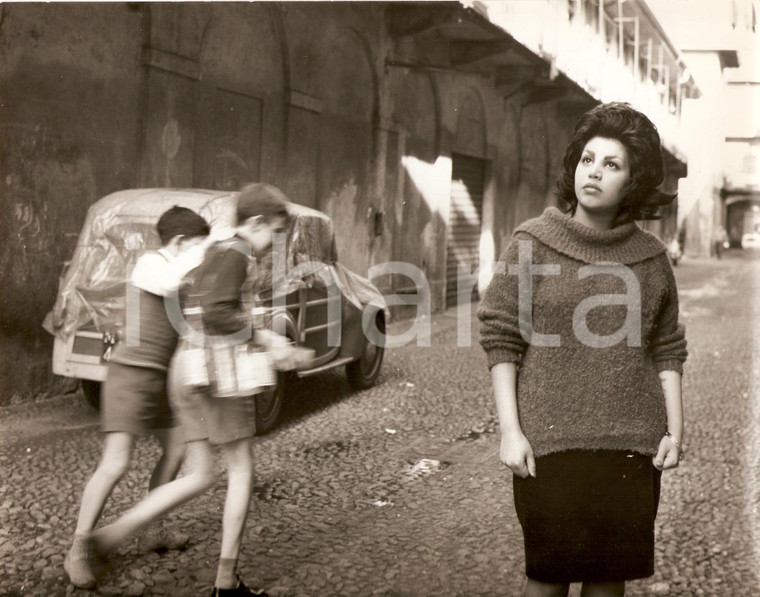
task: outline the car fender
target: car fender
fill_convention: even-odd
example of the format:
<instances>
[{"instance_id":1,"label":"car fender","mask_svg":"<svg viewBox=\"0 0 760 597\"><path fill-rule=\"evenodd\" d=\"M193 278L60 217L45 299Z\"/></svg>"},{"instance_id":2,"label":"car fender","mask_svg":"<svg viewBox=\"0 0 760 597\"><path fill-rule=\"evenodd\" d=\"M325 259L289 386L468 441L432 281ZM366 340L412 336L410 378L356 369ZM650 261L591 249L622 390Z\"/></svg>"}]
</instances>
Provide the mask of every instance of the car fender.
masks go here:
<instances>
[{"instance_id":1,"label":"car fender","mask_svg":"<svg viewBox=\"0 0 760 597\"><path fill-rule=\"evenodd\" d=\"M362 356L367 339L372 337L372 330L369 333L364 330L364 313L368 312L368 322L374 322L378 312L384 317L383 309L371 304L365 305L361 311L353 305L347 302L344 311L340 357L350 357L357 359ZM370 313L373 317L369 317Z\"/></svg>"},{"instance_id":2,"label":"car fender","mask_svg":"<svg viewBox=\"0 0 760 597\"><path fill-rule=\"evenodd\" d=\"M268 318L270 322L265 326L278 334L285 335L291 341L300 345L300 335L297 324L290 312L283 308L273 310Z\"/></svg>"}]
</instances>

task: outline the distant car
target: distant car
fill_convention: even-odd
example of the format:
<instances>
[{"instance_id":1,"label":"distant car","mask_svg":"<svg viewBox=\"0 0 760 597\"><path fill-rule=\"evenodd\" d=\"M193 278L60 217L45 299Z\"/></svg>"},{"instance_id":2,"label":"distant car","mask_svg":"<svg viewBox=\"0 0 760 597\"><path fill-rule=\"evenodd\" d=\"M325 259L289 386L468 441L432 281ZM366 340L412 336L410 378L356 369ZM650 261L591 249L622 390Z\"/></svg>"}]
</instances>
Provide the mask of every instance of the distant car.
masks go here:
<instances>
[{"instance_id":1,"label":"distant car","mask_svg":"<svg viewBox=\"0 0 760 597\"><path fill-rule=\"evenodd\" d=\"M742 249L760 249L760 233L756 232L752 232L743 234L741 238L741 245Z\"/></svg>"},{"instance_id":2,"label":"distant car","mask_svg":"<svg viewBox=\"0 0 760 597\"><path fill-rule=\"evenodd\" d=\"M678 238L673 238L667 246L667 254L673 266L676 266L683 255L683 252Z\"/></svg>"},{"instance_id":3,"label":"distant car","mask_svg":"<svg viewBox=\"0 0 760 597\"><path fill-rule=\"evenodd\" d=\"M127 270L143 252L159 248L160 244L155 225L160 215L174 205L191 208L206 218L215 237L224 238L232 234L237 193L224 191L169 189L136 189L117 192L100 199L89 208L72 260L65 266L56 302L42 325L54 335L53 372L59 375L81 379L84 394L93 406L99 406L100 385L106 375L106 363L115 344L120 340L122 323L125 316ZM365 333L364 326L369 322L384 335L388 312L383 296L370 281L350 271L338 262L333 227L329 217L318 211L292 203L288 207L293 218L286 236L285 277L272 284L272 262L259 265L254 287L266 289L257 295L256 317L285 335L295 344L313 350L313 359L293 373L278 375L277 386L256 396L257 433L271 430L278 420L289 375L305 376L344 366L352 388L364 389L373 385L380 374L384 350L377 334Z\"/></svg>"}]
</instances>

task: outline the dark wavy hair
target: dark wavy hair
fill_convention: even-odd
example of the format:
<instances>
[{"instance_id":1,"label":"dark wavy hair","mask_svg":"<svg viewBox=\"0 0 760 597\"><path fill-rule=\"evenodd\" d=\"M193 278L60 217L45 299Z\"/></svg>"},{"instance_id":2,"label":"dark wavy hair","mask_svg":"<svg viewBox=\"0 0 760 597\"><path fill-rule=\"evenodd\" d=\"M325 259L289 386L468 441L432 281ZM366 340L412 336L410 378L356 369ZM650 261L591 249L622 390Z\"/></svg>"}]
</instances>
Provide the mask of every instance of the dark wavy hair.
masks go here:
<instances>
[{"instance_id":1,"label":"dark wavy hair","mask_svg":"<svg viewBox=\"0 0 760 597\"><path fill-rule=\"evenodd\" d=\"M658 210L672 202L677 194L661 191L659 187L664 179L664 172L660 138L655 125L643 114L626 103L612 102L595 107L582 116L575 128L573 136L564 154L562 171L557 182L557 195L569 204L569 212L574 214L578 201L575 192L575 172L586 143L594 137L610 138L618 141L626 148L630 169L630 177L623 190L623 199L614 226L633 220L648 220L659 219Z\"/></svg>"}]
</instances>

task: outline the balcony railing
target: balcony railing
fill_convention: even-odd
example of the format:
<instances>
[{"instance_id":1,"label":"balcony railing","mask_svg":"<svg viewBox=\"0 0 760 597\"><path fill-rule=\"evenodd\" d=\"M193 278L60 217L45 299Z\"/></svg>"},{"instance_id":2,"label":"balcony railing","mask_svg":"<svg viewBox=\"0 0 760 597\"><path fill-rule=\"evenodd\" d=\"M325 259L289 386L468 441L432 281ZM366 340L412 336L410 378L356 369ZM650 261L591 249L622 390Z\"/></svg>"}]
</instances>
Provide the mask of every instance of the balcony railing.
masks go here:
<instances>
[{"instance_id":1,"label":"balcony railing","mask_svg":"<svg viewBox=\"0 0 760 597\"><path fill-rule=\"evenodd\" d=\"M657 126L666 149L685 162L685 144L680 127L680 104L685 94L696 94L695 89L677 55L646 7L633 0L624 3L614 0L593 4L587 0L499 0L487 3L490 20L506 30L524 45L543 58L553 62L556 68L601 102L626 101L649 116Z\"/></svg>"}]
</instances>

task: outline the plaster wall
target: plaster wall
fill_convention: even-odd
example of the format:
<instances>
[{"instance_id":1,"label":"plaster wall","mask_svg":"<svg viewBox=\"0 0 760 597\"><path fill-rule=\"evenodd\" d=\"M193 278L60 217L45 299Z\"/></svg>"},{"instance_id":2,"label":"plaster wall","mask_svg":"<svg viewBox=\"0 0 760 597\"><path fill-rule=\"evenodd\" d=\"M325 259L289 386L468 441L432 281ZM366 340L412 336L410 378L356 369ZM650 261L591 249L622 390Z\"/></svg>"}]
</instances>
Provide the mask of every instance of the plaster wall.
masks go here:
<instances>
[{"instance_id":1,"label":"plaster wall","mask_svg":"<svg viewBox=\"0 0 760 597\"><path fill-rule=\"evenodd\" d=\"M53 303L63 265L71 256L87 208L98 196L135 184L141 77L139 65L142 15L121 4L2 3L0 26L0 177L3 216L0 220L0 284L2 295L2 400L36 395L56 386L50 372L51 339L41 328L42 318Z\"/></svg>"}]
</instances>

